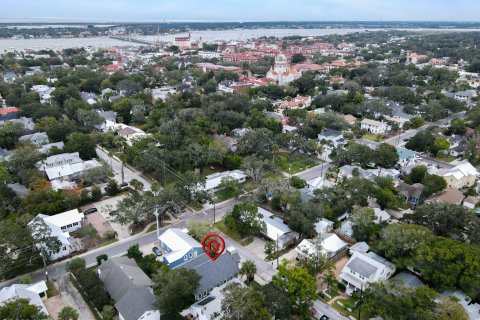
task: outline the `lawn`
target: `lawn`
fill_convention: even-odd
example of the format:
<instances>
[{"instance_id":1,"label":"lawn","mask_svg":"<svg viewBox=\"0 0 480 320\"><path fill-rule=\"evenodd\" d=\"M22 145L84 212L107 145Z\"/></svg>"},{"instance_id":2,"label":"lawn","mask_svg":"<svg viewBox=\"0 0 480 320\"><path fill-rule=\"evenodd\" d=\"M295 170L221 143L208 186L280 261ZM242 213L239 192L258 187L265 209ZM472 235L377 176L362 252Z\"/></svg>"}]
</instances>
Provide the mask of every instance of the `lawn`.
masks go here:
<instances>
[{"instance_id":1,"label":"lawn","mask_svg":"<svg viewBox=\"0 0 480 320\"><path fill-rule=\"evenodd\" d=\"M438 160L443 161L449 163L455 160L456 158L452 156L446 155L438 155L437 158Z\"/></svg>"},{"instance_id":2,"label":"lawn","mask_svg":"<svg viewBox=\"0 0 480 320\"><path fill-rule=\"evenodd\" d=\"M339 299L335 301L332 305L335 309L345 316L348 317L353 316L355 312L355 302L356 301L351 298L347 299ZM349 308L353 311L350 311L346 308ZM338 303L340 302L341 304Z\"/></svg>"},{"instance_id":3,"label":"lawn","mask_svg":"<svg viewBox=\"0 0 480 320\"><path fill-rule=\"evenodd\" d=\"M237 232L231 230L227 228L225 224L223 219L215 223L215 227L220 231L224 233L235 241L240 242L242 241L242 239L241 235Z\"/></svg>"},{"instance_id":4,"label":"lawn","mask_svg":"<svg viewBox=\"0 0 480 320\"><path fill-rule=\"evenodd\" d=\"M275 162L281 169L281 170L290 174L295 174L303 171L313 167L317 165L313 160L308 159L296 154L290 156L287 152L279 153Z\"/></svg>"},{"instance_id":5,"label":"lawn","mask_svg":"<svg viewBox=\"0 0 480 320\"><path fill-rule=\"evenodd\" d=\"M216 197L216 203L220 203L227 200L235 197L242 193L242 190L238 191L232 190L234 191L228 190L223 189L215 193Z\"/></svg>"},{"instance_id":6,"label":"lawn","mask_svg":"<svg viewBox=\"0 0 480 320\"><path fill-rule=\"evenodd\" d=\"M367 134L362 137L363 139L377 142L380 141L380 140L383 136L383 134Z\"/></svg>"}]
</instances>

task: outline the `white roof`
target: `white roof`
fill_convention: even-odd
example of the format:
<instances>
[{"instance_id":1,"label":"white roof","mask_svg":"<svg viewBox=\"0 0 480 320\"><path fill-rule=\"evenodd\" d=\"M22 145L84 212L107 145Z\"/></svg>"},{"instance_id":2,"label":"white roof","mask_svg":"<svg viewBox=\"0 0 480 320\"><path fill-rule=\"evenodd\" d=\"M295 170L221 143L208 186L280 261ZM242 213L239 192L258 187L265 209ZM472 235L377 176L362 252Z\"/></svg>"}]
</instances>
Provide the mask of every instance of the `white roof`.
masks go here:
<instances>
[{"instance_id":1,"label":"white roof","mask_svg":"<svg viewBox=\"0 0 480 320\"><path fill-rule=\"evenodd\" d=\"M319 234L323 233L327 231L329 227L332 228L333 228L334 223L328 219L322 218L320 221L315 224L315 229L318 234Z\"/></svg>"},{"instance_id":2,"label":"white roof","mask_svg":"<svg viewBox=\"0 0 480 320\"><path fill-rule=\"evenodd\" d=\"M206 176L205 189L206 190L211 190L219 186L222 181L223 178L227 178L229 177L238 180L244 179L247 177L245 173L243 171L239 170L235 170L231 171L227 171L213 174Z\"/></svg>"},{"instance_id":3,"label":"white roof","mask_svg":"<svg viewBox=\"0 0 480 320\"><path fill-rule=\"evenodd\" d=\"M331 235L324 239L320 244L322 248L322 253L325 254L330 255L337 252L348 245L335 234L331 234ZM299 253L303 254L306 252L309 254L313 254L315 249L315 245L313 241L320 241L319 239L315 240L305 239L294 249Z\"/></svg>"},{"instance_id":4,"label":"white roof","mask_svg":"<svg viewBox=\"0 0 480 320\"><path fill-rule=\"evenodd\" d=\"M258 207L258 212L263 215L263 220L266 225L266 236L272 240L275 240L285 234L292 232L292 231L282 220L275 216L270 212L262 208Z\"/></svg>"},{"instance_id":5,"label":"white roof","mask_svg":"<svg viewBox=\"0 0 480 320\"><path fill-rule=\"evenodd\" d=\"M75 209L68 211L58 214L51 216L46 216L43 221L50 223L59 227L65 226L69 224L72 224L76 222L81 222L84 218L84 214L78 211L78 209Z\"/></svg>"},{"instance_id":6,"label":"white roof","mask_svg":"<svg viewBox=\"0 0 480 320\"><path fill-rule=\"evenodd\" d=\"M366 118L361 121L362 124L366 124L372 126L379 127L388 125L386 123L370 119Z\"/></svg>"},{"instance_id":7,"label":"white roof","mask_svg":"<svg viewBox=\"0 0 480 320\"><path fill-rule=\"evenodd\" d=\"M49 179L52 180L80 173L86 170L102 166L97 160L93 159L91 160L85 161L71 164L67 164L50 168L46 168L45 171Z\"/></svg>"},{"instance_id":8,"label":"white roof","mask_svg":"<svg viewBox=\"0 0 480 320\"><path fill-rule=\"evenodd\" d=\"M381 208L373 208L376 218L377 218L376 223L378 223L389 220L390 219L390 215L385 211L380 209Z\"/></svg>"},{"instance_id":9,"label":"white roof","mask_svg":"<svg viewBox=\"0 0 480 320\"><path fill-rule=\"evenodd\" d=\"M14 284L9 287L4 287L0 292L0 306L4 304L8 300L19 298L24 298L29 300L31 304L39 307L42 311L44 313L48 315L48 313L39 294L38 290L45 288L46 290L46 285L44 281L40 282L31 286L22 284ZM40 291L45 292L46 291Z\"/></svg>"},{"instance_id":10,"label":"white roof","mask_svg":"<svg viewBox=\"0 0 480 320\"><path fill-rule=\"evenodd\" d=\"M451 169L446 173L442 176L452 176L456 178L456 179L460 179L465 176L472 176L470 175L477 176L478 172L475 167L472 166L469 162L465 162L465 163L460 164Z\"/></svg>"},{"instance_id":11,"label":"white roof","mask_svg":"<svg viewBox=\"0 0 480 320\"><path fill-rule=\"evenodd\" d=\"M190 249L196 247L201 247L200 243L194 239L187 233L188 229L170 228L160 235L159 239L165 244L173 250L176 249L184 249L182 248Z\"/></svg>"}]
</instances>

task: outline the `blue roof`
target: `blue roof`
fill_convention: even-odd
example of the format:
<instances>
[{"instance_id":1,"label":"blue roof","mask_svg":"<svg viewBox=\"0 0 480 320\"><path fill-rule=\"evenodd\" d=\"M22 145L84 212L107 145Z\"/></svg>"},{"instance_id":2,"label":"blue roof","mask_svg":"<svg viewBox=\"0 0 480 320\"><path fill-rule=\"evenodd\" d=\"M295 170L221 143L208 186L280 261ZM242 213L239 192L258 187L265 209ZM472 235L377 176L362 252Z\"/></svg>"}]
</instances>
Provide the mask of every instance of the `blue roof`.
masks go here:
<instances>
[{"instance_id":1,"label":"blue roof","mask_svg":"<svg viewBox=\"0 0 480 320\"><path fill-rule=\"evenodd\" d=\"M404 160L412 158L416 156L416 152L405 148L398 148L396 149L399 156L399 160Z\"/></svg>"}]
</instances>

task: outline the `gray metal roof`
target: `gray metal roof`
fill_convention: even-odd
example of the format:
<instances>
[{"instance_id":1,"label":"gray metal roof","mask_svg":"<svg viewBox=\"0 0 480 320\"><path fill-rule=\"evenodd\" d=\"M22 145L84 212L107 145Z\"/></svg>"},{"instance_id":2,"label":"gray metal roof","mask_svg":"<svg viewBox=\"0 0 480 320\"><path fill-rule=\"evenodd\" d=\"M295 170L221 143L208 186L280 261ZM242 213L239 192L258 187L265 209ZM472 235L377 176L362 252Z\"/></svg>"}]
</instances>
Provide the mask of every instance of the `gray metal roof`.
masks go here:
<instances>
[{"instance_id":1,"label":"gray metal roof","mask_svg":"<svg viewBox=\"0 0 480 320\"><path fill-rule=\"evenodd\" d=\"M378 268L363 260L359 258L354 258L347 266L353 271L358 273L363 276L368 278L378 270Z\"/></svg>"},{"instance_id":2,"label":"gray metal roof","mask_svg":"<svg viewBox=\"0 0 480 320\"><path fill-rule=\"evenodd\" d=\"M152 286L152 282L144 272L139 268L134 260L124 256L120 257L116 257L110 258L105 262L100 265L99 269L101 272L99 276L108 292L113 299L118 302L129 290L136 289L140 287L148 287Z\"/></svg>"},{"instance_id":3,"label":"gray metal roof","mask_svg":"<svg viewBox=\"0 0 480 320\"><path fill-rule=\"evenodd\" d=\"M234 277L239 273L239 264L240 258L237 252L232 253L228 252L225 252L213 262L206 254L200 255L196 258L185 263L179 266L180 268L191 269L195 270L201 277L200 283L196 291L196 296L205 291L210 291L210 289L215 287L220 284L223 284L224 280Z\"/></svg>"},{"instance_id":4,"label":"gray metal roof","mask_svg":"<svg viewBox=\"0 0 480 320\"><path fill-rule=\"evenodd\" d=\"M145 287L139 287L128 291L115 305L115 307L119 312L122 316L124 320L137 320L147 311L151 311L158 310L158 308L155 296L152 293L149 288Z\"/></svg>"}]
</instances>

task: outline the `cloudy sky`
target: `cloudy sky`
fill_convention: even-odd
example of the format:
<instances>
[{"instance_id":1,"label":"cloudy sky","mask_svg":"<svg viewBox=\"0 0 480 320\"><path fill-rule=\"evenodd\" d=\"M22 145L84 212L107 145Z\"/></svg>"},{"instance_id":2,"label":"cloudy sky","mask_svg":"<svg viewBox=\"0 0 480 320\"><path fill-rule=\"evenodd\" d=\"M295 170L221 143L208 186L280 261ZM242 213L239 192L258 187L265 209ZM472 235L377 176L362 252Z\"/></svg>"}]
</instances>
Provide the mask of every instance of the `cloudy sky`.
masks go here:
<instances>
[{"instance_id":1,"label":"cloudy sky","mask_svg":"<svg viewBox=\"0 0 480 320\"><path fill-rule=\"evenodd\" d=\"M0 0L0 21L28 19L48 20L119 21L178 21L257 21L300 20L321 21L344 20L369 20L384 21L388 20L431 21L480 21L480 0L321 0Z\"/></svg>"}]
</instances>

